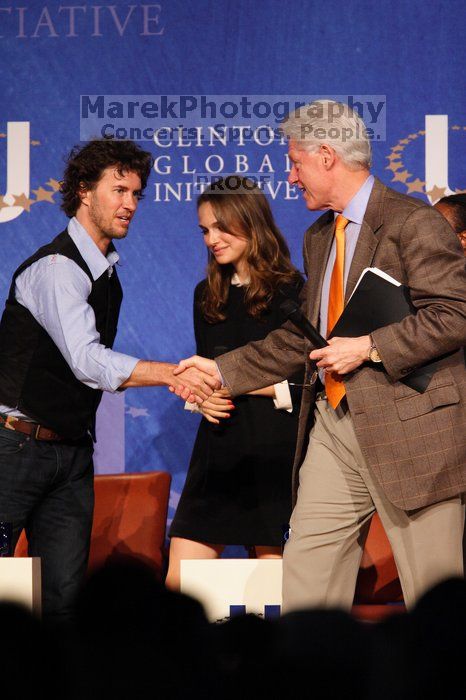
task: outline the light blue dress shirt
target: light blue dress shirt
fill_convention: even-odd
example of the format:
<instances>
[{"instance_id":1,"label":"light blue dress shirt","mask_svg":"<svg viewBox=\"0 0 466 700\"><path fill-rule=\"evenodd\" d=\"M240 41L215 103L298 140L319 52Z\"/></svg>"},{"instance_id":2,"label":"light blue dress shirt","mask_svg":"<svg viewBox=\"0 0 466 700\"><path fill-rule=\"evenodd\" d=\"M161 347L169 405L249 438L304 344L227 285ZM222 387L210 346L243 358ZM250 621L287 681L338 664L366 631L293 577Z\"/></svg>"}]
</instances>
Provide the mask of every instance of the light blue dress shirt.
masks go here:
<instances>
[{"instance_id":1,"label":"light blue dress shirt","mask_svg":"<svg viewBox=\"0 0 466 700\"><path fill-rule=\"evenodd\" d=\"M139 359L111 350L100 343L100 336L96 328L94 311L87 301L92 288L90 278L76 263L63 255L56 254L42 258L31 265L17 277L15 291L16 301L27 308L52 339L64 357L77 379L92 388L114 393L131 374ZM110 276L120 257L116 251L104 255L74 216L68 224L68 232L90 270L94 282L105 272ZM0 406L0 412L18 417L26 417L14 407Z\"/></svg>"},{"instance_id":2,"label":"light blue dress shirt","mask_svg":"<svg viewBox=\"0 0 466 700\"><path fill-rule=\"evenodd\" d=\"M363 184L341 213L349 222L345 229L345 249L344 272L344 286L345 290L352 261L368 202L374 183L374 178L371 174ZM332 246L325 271L321 295L320 314L320 333L325 339L327 336L328 304L331 278L336 256L336 244L334 238ZM310 274L316 274L311 269ZM339 213L335 212L335 219Z\"/></svg>"}]
</instances>

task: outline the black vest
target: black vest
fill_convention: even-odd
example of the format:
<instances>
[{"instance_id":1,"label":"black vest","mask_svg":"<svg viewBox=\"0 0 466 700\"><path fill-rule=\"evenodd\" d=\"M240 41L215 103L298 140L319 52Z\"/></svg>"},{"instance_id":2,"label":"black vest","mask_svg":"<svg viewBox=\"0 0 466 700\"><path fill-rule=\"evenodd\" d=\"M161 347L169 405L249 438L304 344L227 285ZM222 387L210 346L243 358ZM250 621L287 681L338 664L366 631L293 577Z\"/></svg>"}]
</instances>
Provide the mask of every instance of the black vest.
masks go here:
<instances>
[{"instance_id":1,"label":"black vest","mask_svg":"<svg viewBox=\"0 0 466 700\"><path fill-rule=\"evenodd\" d=\"M0 403L19 410L30 418L69 439L78 439L89 430L94 434L96 412L103 392L88 387L76 378L56 345L28 310L15 300L15 280L29 266L43 257L59 253L74 261L90 278L92 289L87 301L94 311L101 344L111 348L116 335L119 312L122 299L122 290L115 269L109 278L107 270L95 282L88 267L66 229L50 243L44 246L19 266L13 276L9 294L0 324Z\"/></svg>"}]
</instances>

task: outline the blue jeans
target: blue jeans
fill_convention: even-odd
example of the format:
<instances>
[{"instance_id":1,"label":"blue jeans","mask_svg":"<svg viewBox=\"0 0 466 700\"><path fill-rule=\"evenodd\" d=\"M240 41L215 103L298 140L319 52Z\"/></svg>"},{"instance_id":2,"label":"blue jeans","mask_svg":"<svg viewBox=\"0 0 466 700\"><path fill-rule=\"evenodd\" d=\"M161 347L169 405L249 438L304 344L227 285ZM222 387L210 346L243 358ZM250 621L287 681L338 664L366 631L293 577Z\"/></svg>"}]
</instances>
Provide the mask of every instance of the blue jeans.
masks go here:
<instances>
[{"instance_id":1,"label":"blue jeans","mask_svg":"<svg viewBox=\"0 0 466 700\"><path fill-rule=\"evenodd\" d=\"M23 527L26 531L29 544L29 555L41 557L42 573L42 607L44 618L58 621L72 618L74 601L86 572L92 525L94 499L93 480L93 444L90 436L74 442L39 441L32 437L0 426L0 521L11 522L13 531L13 549Z\"/></svg>"}]
</instances>

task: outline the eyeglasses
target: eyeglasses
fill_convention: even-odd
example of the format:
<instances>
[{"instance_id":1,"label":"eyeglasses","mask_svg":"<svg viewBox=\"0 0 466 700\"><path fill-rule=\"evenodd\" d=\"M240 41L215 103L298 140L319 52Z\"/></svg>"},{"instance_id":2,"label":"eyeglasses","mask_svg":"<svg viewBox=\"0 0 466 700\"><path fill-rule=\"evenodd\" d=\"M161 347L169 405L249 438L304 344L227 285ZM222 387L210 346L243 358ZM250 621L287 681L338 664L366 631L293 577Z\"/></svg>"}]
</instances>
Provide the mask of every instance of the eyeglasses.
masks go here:
<instances>
[{"instance_id":1,"label":"eyeglasses","mask_svg":"<svg viewBox=\"0 0 466 700\"><path fill-rule=\"evenodd\" d=\"M302 383L304 384L299 383L289 382L289 386L293 386L305 388L311 388L315 383L318 377L318 372L315 370L311 375L309 379L309 383Z\"/></svg>"}]
</instances>

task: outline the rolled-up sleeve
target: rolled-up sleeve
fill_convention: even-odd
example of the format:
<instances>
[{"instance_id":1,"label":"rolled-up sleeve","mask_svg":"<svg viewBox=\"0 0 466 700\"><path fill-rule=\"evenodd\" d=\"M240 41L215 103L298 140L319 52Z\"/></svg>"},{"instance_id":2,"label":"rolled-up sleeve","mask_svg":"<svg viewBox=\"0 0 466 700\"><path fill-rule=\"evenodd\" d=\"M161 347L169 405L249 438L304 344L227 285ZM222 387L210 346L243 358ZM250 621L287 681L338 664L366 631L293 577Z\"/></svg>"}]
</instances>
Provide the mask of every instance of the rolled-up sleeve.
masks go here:
<instances>
[{"instance_id":1,"label":"rolled-up sleeve","mask_svg":"<svg viewBox=\"0 0 466 700\"><path fill-rule=\"evenodd\" d=\"M19 303L26 307L50 336L62 354L77 379L91 388L111 392L117 391L121 384L129 378L139 360L131 356L111 350L100 343L100 335L96 328L95 314L87 300L91 290L91 283L88 277L75 262L63 256L53 255L39 260L24 271L16 280L16 298Z\"/></svg>"}]
</instances>

